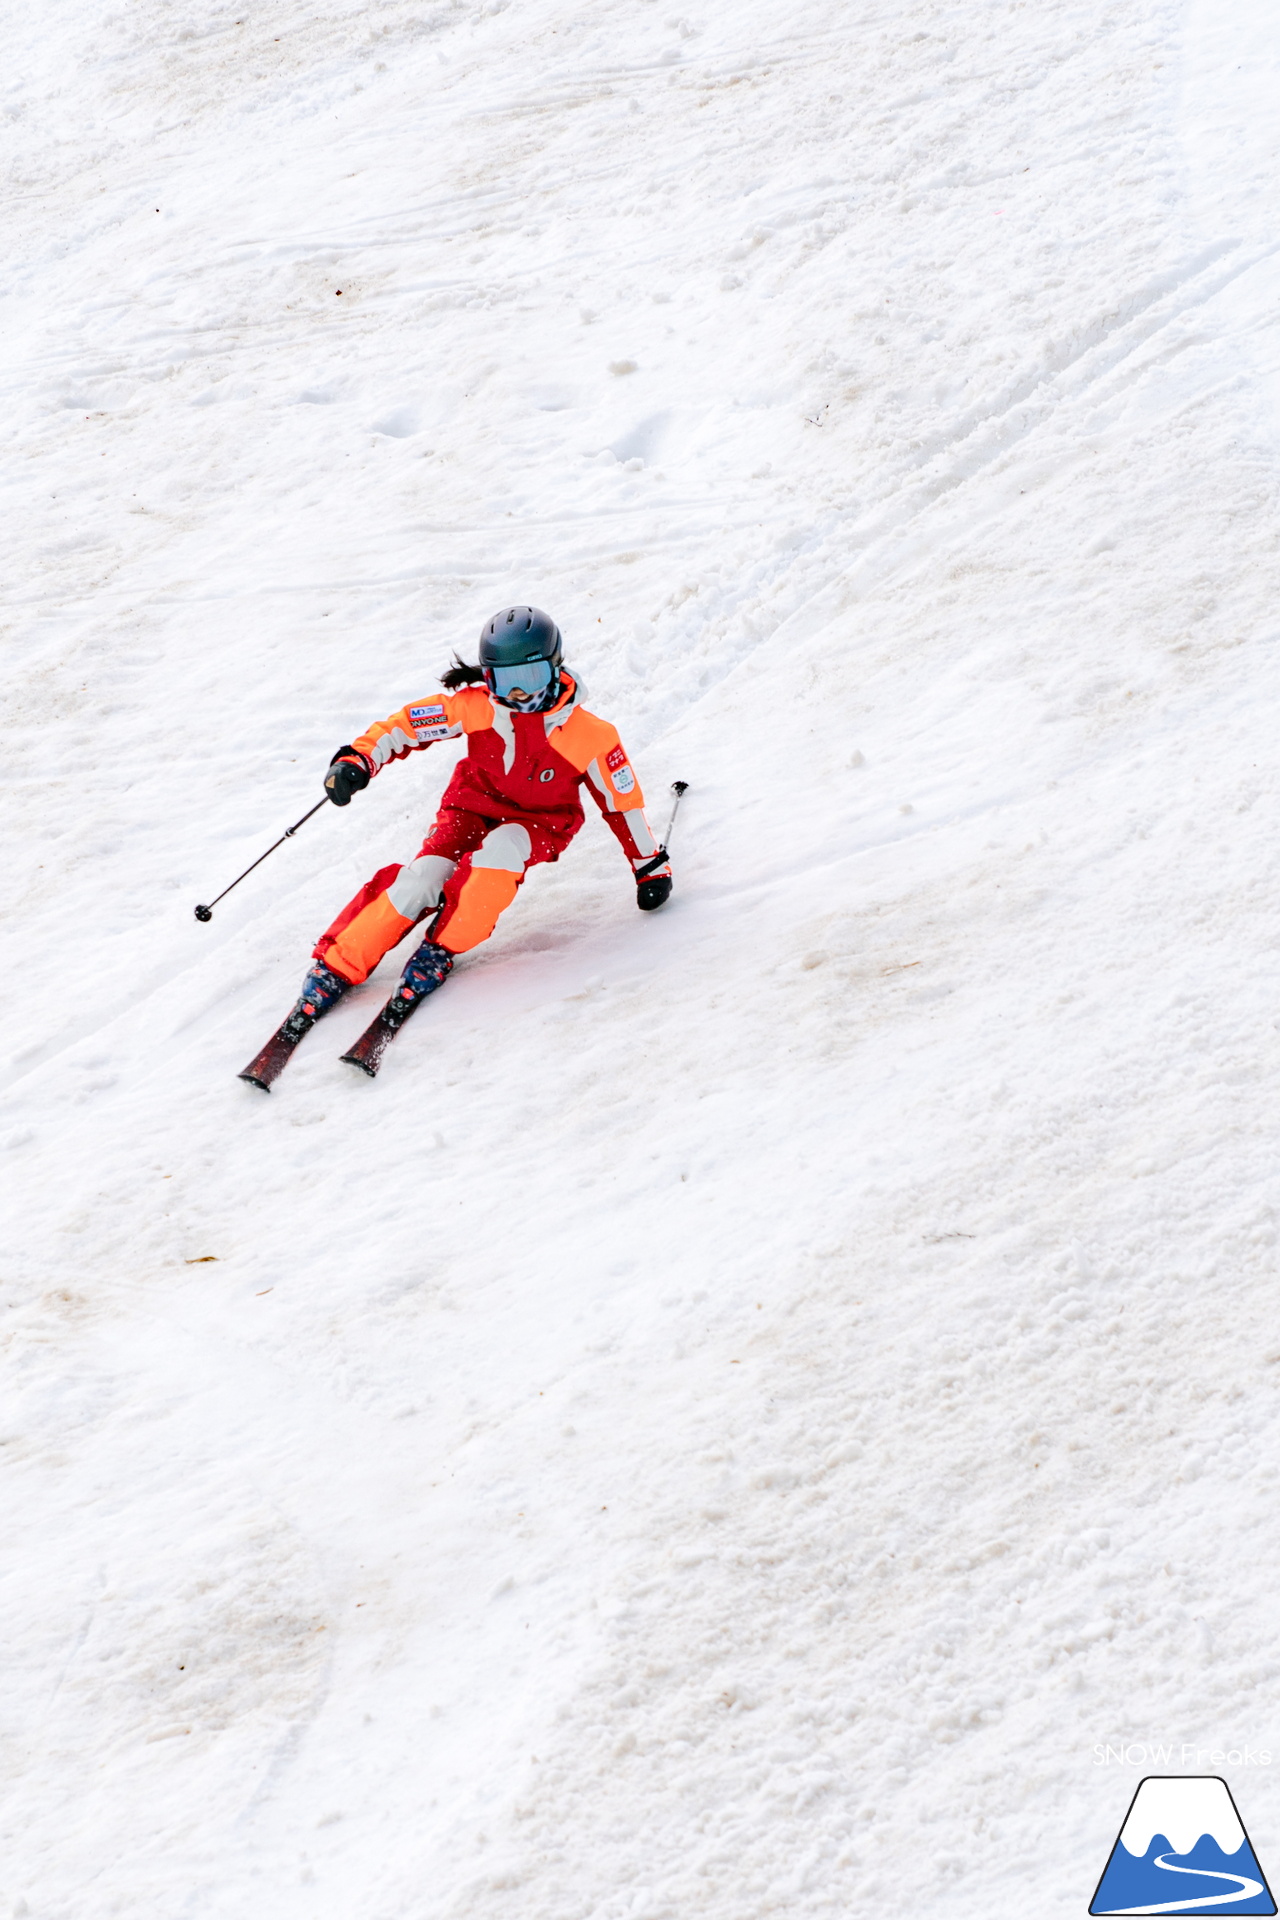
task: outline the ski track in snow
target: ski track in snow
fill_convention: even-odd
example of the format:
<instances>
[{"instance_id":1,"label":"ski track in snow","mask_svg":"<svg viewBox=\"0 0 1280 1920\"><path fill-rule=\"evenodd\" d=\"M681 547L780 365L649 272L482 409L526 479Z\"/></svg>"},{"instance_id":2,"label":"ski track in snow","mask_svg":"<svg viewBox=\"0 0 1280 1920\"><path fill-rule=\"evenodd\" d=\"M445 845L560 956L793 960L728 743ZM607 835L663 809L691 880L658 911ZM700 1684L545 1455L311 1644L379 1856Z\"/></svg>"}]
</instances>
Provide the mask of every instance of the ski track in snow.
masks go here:
<instances>
[{"instance_id":1,"label":"ski track in snow","mask_svg":"<svg viewBox=\"0 0 1280 1920\"><path fill-rule=\"evenodd\" d=\"M1084 1909L1130 1790L1092 1751L1116 1737L1276 1747L1274 1192L1278 552L1274 27L1264 7L803 2L788 15L533 0L85 11L59 1L9 14L5 89L7 684L6 1350L2 1897L33 1920L236 1916L582 1920ZM415 849L453 760L437 748L310 824L199 927L191 915L308 805L333 746L412 696L512 597L554 609L597 708L619 721L659 820L683 776L673 906L641 919L612 843L591 820L563 864L536 871L498 934L397 1041L375 1085L337 1062L395 977L389 964L305 1044L269 1101L234 1080L291 1001L313 937L368 872ZM1280 1809L1263 1769L1233 1783L1264 1862Z\"/></svg>"}]
</instances>

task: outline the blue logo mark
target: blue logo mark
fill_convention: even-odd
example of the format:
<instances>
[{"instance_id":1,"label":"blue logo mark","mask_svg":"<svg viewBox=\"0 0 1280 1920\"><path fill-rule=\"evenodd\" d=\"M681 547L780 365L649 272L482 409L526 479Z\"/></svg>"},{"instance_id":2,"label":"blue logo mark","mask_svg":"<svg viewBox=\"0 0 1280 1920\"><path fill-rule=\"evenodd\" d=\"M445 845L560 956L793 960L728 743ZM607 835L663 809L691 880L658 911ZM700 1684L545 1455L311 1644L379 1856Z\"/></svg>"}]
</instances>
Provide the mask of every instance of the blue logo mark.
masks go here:
<instances>
[{"instance_id":1,"label":"blue logo mark","mask_svg":"<svg viewBox=\"0 0 1280 1920\"><path fill-rule=\"evenodd\" d=\"M1090 1915L1276 1915L1277 1908L1225 1781L1217 1776L1148 1776L1140 1782L1089 1908Z\"/></svg>"}]
</instances>

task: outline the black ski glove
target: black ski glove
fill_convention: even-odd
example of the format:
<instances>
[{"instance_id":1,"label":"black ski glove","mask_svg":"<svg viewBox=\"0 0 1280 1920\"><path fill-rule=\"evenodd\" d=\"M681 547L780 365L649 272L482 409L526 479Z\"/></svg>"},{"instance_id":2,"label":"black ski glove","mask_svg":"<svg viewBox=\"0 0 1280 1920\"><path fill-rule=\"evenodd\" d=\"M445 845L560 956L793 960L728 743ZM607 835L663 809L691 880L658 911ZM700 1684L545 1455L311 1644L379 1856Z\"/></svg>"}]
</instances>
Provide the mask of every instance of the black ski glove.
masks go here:
<instances>
[{"instance_id":1,"label":"black ski glove","mask_svg":"<svg viewBox=\"0 0 1280 1920\"><path fill-rule=\"evenodd\" d=\"M348 745L340 748L334 755L324 781L324 788L330 800L337 806L348 806L354 793L362 790L369 784L370 774L365 758Z\"/></svg>"},{"instance_id":2,"label":"black ski glove","mask_svg":"<svg viewBox=\"0 0 1280 1920\"><path fill-rule=\"evenodd\" d=\"M641 911L652 911L662 906L670 896L673 884L666 848L662 847L654 857L636 869L637 891L637 905Z\"/></svg>"}]
</instances>

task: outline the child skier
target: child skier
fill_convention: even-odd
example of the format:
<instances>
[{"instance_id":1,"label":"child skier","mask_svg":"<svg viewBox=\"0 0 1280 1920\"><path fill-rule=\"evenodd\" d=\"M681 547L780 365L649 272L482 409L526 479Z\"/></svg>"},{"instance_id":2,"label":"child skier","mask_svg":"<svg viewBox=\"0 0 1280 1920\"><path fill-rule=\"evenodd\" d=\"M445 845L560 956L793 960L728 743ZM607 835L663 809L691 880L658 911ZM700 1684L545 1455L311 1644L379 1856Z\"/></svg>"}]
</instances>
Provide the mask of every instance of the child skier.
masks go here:
<instances>
[{"instance_id":1,"label":"child skier","mask_svg":"<svg viewBox=\"0 0 1280 1920\"><path fill-rule=\"evenodd\" d=\"M658 909L668 898L673 884L666 849L656 844L644 810L643 795L614 727L582 706L582 683L562 666L562 635L548 615L533 607L515 606L498 613L481 631L478 667L458 662L441 677L446 693L405 706L335 753L323 783L332 803L344 807L388 762L441 741L467 736L467 751L454 770L432 828L414 860L380 869L342 910L319 940L297 1004L266 1049L240 1077L267 1089L298 1042L351 985L361 983L410 929L432 914L429 931L406 965L396 992L365 1039L346 1058L375 1072L383 1046L423 998L444 983L456 956L486 941L532 865L557 860L584 822L579 790L584 782L633 867L640 910ZM376 1032L379 1043L359 1052Z\"/></svg>"}]
</instances>

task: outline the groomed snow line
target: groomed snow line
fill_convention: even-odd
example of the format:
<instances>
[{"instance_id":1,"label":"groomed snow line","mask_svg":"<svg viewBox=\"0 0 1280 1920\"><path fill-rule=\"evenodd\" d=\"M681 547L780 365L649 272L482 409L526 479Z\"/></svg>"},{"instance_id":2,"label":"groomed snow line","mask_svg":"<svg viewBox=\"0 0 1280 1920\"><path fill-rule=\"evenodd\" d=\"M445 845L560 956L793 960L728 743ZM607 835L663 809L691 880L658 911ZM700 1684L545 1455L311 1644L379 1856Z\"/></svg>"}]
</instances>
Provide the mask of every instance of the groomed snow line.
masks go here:
<instances>
[{"instance_id":1,"label":"groomed snow line","mask_svg":"<svg viewBox=\"0 0 1280 1920\"><path fill-rule=\"evenodd\" d=\"M361 0L12 0L3 23L4 1004L0 1330L0 1920L730 1920L1084 1914L1142 1771L1223 1774L1265 1870L1279 1875L1280 1336L1275 1281L1280 911L1280 21L1265 0L793 0ZM618 724L660 827L671 782L686 779L668 907L638 915L629 871L596 815L398 1038L375 1082L339 1060L394 984L401 951L308 1037L269 1098L235 1078L291 1006L317 934L373 870L416 853L459 750L448 744L389 767L344 812L327 807L199 925L192 914L313 803L334 748L421 695L510 601L550 609L595 710ZM1168 1766L1115 1756L1171 1742Z\"/></svg>"}]
</instances>

